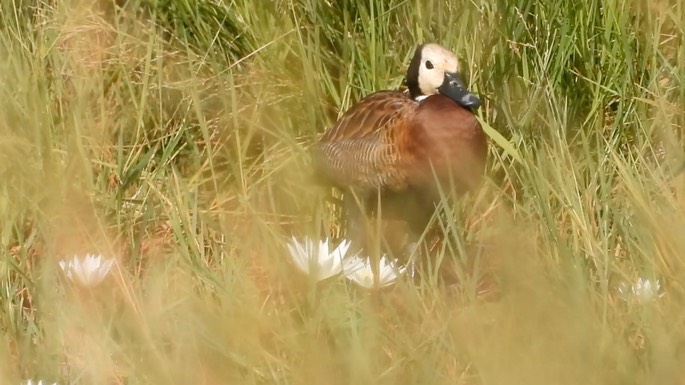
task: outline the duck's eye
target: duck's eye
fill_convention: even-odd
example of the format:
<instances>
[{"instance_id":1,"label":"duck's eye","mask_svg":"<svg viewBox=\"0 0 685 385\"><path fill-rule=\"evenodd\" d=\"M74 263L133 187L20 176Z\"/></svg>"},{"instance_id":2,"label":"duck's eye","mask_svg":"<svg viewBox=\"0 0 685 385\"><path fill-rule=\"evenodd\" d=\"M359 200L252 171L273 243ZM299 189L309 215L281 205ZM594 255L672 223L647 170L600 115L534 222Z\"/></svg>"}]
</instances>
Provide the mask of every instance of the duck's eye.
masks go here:
<instances>
[{"instance_id":1,"label":"duck's eye","mask_svg":"<svg viewBox=\"0 0 685 385\"><path fill-rule=\"evenodd\" d=\"M427 69L433 69L434 67L434 66L431 61L426 61L425 65Z\"/></svg>"}]
</instances>

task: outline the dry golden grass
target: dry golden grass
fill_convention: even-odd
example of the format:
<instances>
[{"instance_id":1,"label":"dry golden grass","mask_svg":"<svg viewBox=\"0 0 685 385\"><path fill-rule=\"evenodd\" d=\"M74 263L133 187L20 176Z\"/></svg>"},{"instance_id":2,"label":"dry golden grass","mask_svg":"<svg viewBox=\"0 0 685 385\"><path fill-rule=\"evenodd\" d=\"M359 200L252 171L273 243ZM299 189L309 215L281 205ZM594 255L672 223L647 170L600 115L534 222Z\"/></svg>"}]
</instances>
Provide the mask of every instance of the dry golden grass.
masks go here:
<instances>
[{"instance_id":1,"label":"dry golden grass","mask_svg":"<svg viewBox=\"0 0 685 385\"><path fill-rule=\"evenodd\" d=\"M333 4L304 0L269 3L172 1L159 6L146 2L73 1L0 4L0 183L0 361L0 383L17 383L38 377L58 384L539 384L611 384L682 383L685 252L682 137L683 113L683 8L675 1L617 3L595 0L569 8L547 0L492 1L487 3L432 1L421 6L401 1ZM449 207L432 229L445 241L430 244L448 277L405 278L383 291L365 291L340 278L313 285L291 265L285 244L292 235L344 237L337 211L322 199L328 192L312 183L307 149L342 110L373 90L400 86L410 50L424 39L456 49L485 103L478 116L493 129L487 180L480 191ZM59 271L59 259L95 252L118 261L102 285L88 291L74 285ZM640 277L660 282L662 296L643 302L622 296L617 288Z\"/></svg>"}]
</instances>

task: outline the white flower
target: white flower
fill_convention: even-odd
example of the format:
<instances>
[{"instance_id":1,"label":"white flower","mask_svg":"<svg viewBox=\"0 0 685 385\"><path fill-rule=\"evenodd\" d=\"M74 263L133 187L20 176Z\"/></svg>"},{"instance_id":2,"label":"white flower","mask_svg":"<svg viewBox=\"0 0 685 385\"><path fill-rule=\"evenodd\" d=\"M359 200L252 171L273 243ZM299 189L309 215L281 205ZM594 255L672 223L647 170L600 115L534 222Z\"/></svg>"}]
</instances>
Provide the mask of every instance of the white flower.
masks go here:
<instances>
[{"instance_id":1,"label":"white flower","mask_svg":"<svg viewBox=\"0 0 685 385\"><path fill-rule=\"evenodd\" d=\"M659 280L653 282L648 279L638 278L635 284L631 285L624 282L621 282L618 287L619 294L624 300L629 301L631 297L636 299L639 303L644 303L652 301L663 296L665 294L660 292L661 287Z\"/></svg>"},{"instance_id":2,"label":"white flower","mask_svg":"<svg viewBox=\"0 0 685 385\"><path fill-rule=\"evenodd\" d=\"M32 381L31 379L27 381L25 385L34 385L33 379ZM43 381L41 380L39 380L39 381L34 384L36 385L43 385ZM57 385L57 383L56 382L51 385ZM50 385L46 383L45 385Z\"/></svg>"},{"instance_id":3,"label":"white flower","mask_svg":"<svg viewBox=\"0 0 685 385\"><path fill-rule=\"evenodd\" d=\"M362 287L368 288L372 288L376 287L375 276L374 272L372 268L370 258L361 258L356 256L345 260L343 269L346 277ZM391 262L384 256L379 260L378 279L378 287L383 287L388 286L396 282L399 277L405 272L405 267L397 268L395 262Z\"/></svg>"},{"instance_id":4,"label":"white flower","mask_svg":"<svg viewBox=\"0 0 685 385\"><path fill-rule=\"evenodd\" d=\"M329 240L321 241L316 245L312 239L306 237L303 243L299 242L293 235L292 240L287 246L291 256L297 268L317 281L321 281L336 275L342 271L342 261L350 246L351 242L347 240L343 240L334 250L330 251L329 246Z\"/></svg>"},{"instance_id":5,"label":"white flower","mask_svg":"<svg viewBox=\"0 0 685 385\"><path fill-rule=\"evenodd\" d=\"M114 263L114 259L105 259L99 255L87 254L84 258L80 258L74 255L73 260L60 260L59 265L69 280L78 284L84 287L93 287L99 284L106 276Z\"/></svg>"}]
</instances>

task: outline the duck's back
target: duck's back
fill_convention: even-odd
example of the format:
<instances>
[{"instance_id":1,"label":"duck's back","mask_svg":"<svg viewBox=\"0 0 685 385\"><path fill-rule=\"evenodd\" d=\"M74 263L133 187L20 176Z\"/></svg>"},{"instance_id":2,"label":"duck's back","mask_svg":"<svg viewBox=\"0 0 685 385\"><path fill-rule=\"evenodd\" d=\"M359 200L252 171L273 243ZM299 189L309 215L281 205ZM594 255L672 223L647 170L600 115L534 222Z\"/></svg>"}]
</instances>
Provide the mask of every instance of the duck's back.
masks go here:
<instances>
[{"instance_id":1,"label":"duck's back","mask_svg":"<svg viewBox=\"0 0 685 385\"><path fill-rule=\"evenodd\" d=\"M418 103L408 98L406 94L395 91L382 91L367 96L350 109L329 129L322 136L314 151L314 159L318 173L338 187L364 191L380 189L401 190L407 187L407 166L410 161L404 154L400 144L404 142L403 137L411 129L408 125L417 109Z\"/></svg>"}]
</instances>

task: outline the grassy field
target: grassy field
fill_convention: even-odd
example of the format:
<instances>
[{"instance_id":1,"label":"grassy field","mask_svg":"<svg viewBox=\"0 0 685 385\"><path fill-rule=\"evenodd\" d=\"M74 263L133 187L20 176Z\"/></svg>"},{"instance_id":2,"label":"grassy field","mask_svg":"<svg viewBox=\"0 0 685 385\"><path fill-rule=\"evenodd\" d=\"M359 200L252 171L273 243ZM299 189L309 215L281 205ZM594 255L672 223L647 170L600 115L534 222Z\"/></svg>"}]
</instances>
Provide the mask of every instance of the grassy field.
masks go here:
<instances>
[{"instance_id":1,"label":"grassy field","mask_svg":"<svg viewBox=\"0 0 685 385\"><path fill-rule=\"evenodd\" d=\"M19 384L31 378L66 384L422 384L682 384L685 361L685 183L682 127L685 122L685 5L676 0L590 1L522 0L324 2L313 0L236 1L162 0L65 0L6 0L0 4L0 352L0 384ZM448 207L435 226L446 238L436 249L437 259L452 263L462 285L449 285L430 274L417 283L405 279L381 291L366 291L338 278L312 285L293 268L285 245L292 235L343 238L337 215L322 198L328 191L312 184L307 150L321 132L360 97L376 90L400 87L414 46L432 40L457 52L472 87L485 101L478 114L491 140L487 177L481 190ZM57 261L86 253L99 253L118 261L106 281L92 290L81 289L64 278ZM661 283L657 295L629 295L638 277ZM479 283L486 270L497 287L496 296L481 296Z\"/></svg>"}]
</instances>

